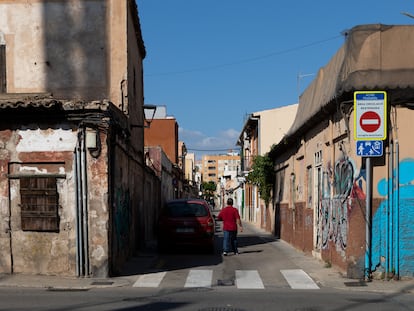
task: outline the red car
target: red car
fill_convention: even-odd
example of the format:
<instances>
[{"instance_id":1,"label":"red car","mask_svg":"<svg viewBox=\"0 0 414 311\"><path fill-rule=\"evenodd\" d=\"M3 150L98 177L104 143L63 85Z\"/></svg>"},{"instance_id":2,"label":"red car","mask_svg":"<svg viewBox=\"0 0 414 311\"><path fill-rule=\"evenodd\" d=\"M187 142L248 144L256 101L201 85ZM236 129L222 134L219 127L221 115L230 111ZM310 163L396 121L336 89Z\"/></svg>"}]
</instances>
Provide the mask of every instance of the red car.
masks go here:
<instances>
[{"instance_id":1,"label":"red car","mask_svg":"<svg viewBox=\"0 0 414 311\"><path fill-rule=\"evenodd\" d=\"M158 227L158 245L160 250L166 250L175 247L187 247L187 250L191 250L195 247L210 252L214 252L215 222L210 210L209 204L204 199L174 199L166 203L161 211Z\"/></svg>"}]
</instances>

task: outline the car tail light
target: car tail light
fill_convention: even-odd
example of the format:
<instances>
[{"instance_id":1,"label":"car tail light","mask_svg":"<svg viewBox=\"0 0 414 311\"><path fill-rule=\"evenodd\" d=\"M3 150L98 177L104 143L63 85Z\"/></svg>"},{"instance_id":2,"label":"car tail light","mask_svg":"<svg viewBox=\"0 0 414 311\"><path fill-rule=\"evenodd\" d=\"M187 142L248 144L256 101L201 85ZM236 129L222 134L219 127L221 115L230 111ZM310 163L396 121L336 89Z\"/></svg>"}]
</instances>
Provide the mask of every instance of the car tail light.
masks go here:
<instances>
[{"instance_id":1,"label":"car tail light","mask_svg":"<svg viewBox=\"0 0 414 311\"><path fill-rule=\"evenodd\" d=\"M211 218L210 217L207 221L207 229L208 231L212 231L214 228L214 220Z\"/></svg>"}]
</instances>

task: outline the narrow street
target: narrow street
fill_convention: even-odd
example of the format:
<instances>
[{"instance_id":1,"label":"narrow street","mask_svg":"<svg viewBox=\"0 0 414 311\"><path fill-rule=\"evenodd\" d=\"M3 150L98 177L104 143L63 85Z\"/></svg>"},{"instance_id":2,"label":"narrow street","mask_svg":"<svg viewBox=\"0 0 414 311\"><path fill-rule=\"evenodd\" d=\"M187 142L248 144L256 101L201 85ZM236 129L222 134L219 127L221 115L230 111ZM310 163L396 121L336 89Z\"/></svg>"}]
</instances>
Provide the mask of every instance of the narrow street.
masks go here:
<instances>
[{"instance_id":1,"label":"narrow street","mask_svg":"<svg viewBox=\"0 0 414 311\"><path fill-rule=\"evenodd\" d=\"M132 286L136 287L164 289L169 288L175 288L204 287L218 289L224 288L245 289L269 289L286 288L307 289L319 289L318 285L299 267L285 254L281 252L277 245L282 243L269 234L255 232L253 227L245 224L245 230L238 235L239 255L231 253L227 256L222 256L222 239L221 222L216 222L216 246L214 254L209 254L197 249L181 249L159 254L157 259L145 274L140 271L133 271L134 267L129 266L130 272L126 271L122 274L139 275Z\"/></svg>"},{"instance_id":2,"label":"narrow street","mask_svg":"<svg viewBox=\"0 0 414 311\"><path fill-rule=\"evenodd\" d=\"M169 253L160 254L153 252L131 259L125 267L122 276L105 280L89 280L90 284L114 284L106 286L87 286L84 279L78 279L78 286L69 286L70 282L62 278L55 279L53 284L47 284L45 278L39 276L30 283L24 284L22 275L20 285L11 286L13 280L9 279L6 286L0 282L0 310L139 310L221 311L310 310L362 310L366 311L391 310L414 310L413 283L400 282L381 287L381 283L366 284L366 286L346 286L346 283L358 283L354 280L344 279L333 269L324 267L321 263L293 249L286 243L245 223L244 232L239 235L240 255L221 256L222 231L221 223L217 222L216 250L213 255L195 250L179 250Z\"/></svg>"}]
</instances>

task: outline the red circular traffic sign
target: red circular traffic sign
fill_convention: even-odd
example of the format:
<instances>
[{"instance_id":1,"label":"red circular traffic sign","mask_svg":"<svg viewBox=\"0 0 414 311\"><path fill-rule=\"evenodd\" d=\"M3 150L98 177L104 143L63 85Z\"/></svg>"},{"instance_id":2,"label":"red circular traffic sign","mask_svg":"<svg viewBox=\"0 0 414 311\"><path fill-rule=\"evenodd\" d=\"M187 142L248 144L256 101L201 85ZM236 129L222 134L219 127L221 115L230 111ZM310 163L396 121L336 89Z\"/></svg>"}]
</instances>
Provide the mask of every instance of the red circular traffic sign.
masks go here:
<instances>
[{"instance_id":1,"label":"red circular traffic sign","mask_svg":"<svg viewBox=\"0 0 414 311\"><path fill-rule=\"evenodd\" d=\"M373 111L368 111L364 113L363 113L360 118L360 126L363 131L371 133L376 131L380 128L381 124L381 119L379 114Z\"/></svg>"}]
</instances>

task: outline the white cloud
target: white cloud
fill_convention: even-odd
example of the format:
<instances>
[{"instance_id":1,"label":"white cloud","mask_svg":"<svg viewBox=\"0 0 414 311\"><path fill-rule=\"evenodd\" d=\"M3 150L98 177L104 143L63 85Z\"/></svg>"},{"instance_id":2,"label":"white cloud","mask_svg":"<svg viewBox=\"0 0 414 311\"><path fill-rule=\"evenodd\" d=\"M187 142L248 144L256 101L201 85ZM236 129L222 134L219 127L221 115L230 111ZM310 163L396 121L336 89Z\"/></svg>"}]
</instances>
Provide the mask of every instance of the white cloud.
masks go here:
<instances>
[{"instance_id":1,"label":"white cloud","mask_svg":"<svg viewBox=\"0 0 414 311\"><path fill-rule=\"evenodd\" d=\"M210 136L206 134L199 131L188 130L181 127L179 129L179 139L184 142L189 152L194 152L197 156L197 158L201 158L202 155L207 154L221 154L231 150L238 150L238 146L235 145L239 136L239 132L233 129L229 129L220 131L214 136Z\"/></svg>"}]
</instances>

